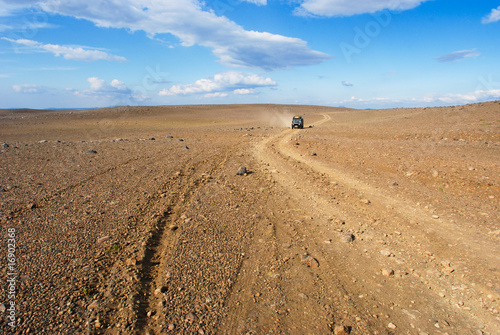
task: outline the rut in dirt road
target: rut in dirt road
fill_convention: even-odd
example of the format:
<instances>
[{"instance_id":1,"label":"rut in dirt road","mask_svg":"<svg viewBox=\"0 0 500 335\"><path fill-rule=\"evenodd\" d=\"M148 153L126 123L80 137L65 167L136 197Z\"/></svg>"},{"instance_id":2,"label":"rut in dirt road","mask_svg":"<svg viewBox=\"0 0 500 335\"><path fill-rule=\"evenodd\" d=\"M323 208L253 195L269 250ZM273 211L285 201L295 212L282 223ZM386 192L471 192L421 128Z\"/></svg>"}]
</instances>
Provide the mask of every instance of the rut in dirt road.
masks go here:
<instances>
[{"instance_id":1,"label":"rut in dirt road","mask_svg":"<svg viewBox=\"0 0 500 335\"><path fill-rule=\"evenodd\" d=\"M464 289L478 285L457 276L449 261L455 246L479 256L474 264L478 270L498 263L498 255L490 252L499 246L486 240L478 241L460 232L461 228L455 227L452 220L437 219L387 192L337 168L327 160L321 160L300 149L305 137L313 137L315 130L327 125L337 113L331 113L315 124L314 128L303 131L284 130L280 135L266 139L257 145L255 153L273 173L273 177L291 198L293 206L311 220L299 219L304 224L300 227L309 241L308 251L314 249L321 265L317 276L328 285L332 285L322 268L327 267L331 275L339 279L339 285L345 288L359 315L366 315L360 319L373 331L383 331L389 322L395 326L428 332L439 326L453 333L466 329L473 331L480 328L499 329L494 315L495 309L486 312L479 302L486 297L468 298L467 304L474 307L474 313L468 313L468 309L457 309L454 305L463 307ZM348 243L340 242L344 234L355 237L355 241ZM351 321L354 333L363 333L356 322ZM491 282L495 280L493 274L485 273L485 279ZM426 231L432 231L435 236L431 241L426 235ZM491 287L483 286L482 291L491 292ZM419 224L401 224L410 220ZM385 325L380 315L389 320ZM423 232L421 226L430 227Z\"/></svg>"}]
</instances>

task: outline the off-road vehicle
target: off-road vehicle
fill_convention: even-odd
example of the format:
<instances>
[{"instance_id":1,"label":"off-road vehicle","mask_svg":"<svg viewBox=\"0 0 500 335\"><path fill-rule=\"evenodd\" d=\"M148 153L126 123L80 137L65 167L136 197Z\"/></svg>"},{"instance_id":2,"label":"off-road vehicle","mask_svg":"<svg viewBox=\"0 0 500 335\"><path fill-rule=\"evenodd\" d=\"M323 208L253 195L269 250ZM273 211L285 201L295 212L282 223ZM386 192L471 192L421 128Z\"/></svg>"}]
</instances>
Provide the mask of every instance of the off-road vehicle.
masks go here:
<instances>
[{"instance_id":1,"label":"off-road vehicle","mask_svg":"<svg viewBox=\"0 0 500 335\"><path fill-rule=\"evenodd\" d=\"M303 129L304 127L304 121L302 117L300 116L294 116L292 120L291 129L296 128Z\"/></svg>"}]
</instances>

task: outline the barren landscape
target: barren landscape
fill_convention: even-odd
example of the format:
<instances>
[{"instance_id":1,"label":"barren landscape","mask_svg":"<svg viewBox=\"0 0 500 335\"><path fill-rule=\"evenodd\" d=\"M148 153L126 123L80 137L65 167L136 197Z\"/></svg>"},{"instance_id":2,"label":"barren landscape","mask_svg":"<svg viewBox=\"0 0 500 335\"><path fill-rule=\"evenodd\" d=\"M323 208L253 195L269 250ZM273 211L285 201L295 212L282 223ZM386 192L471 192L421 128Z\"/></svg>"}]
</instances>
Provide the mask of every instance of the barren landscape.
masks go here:
<instances>
[{"instance_id":1,"label":"barren landscape","mask_svg":"<svg viewBox=\"0 0 500 335\"><path fill-rule=\"evenodd\" d=\"M216 105L129 107L66 111L0 110L0 210L1 240L0 331L4 334L449 334L500 334L500 131L500 101L453 107L368 110L296 105ZM289 129L293 115L303 115L306 129ZM15 312L8 311L14 301Z\"/></svg>"}]
</instances>

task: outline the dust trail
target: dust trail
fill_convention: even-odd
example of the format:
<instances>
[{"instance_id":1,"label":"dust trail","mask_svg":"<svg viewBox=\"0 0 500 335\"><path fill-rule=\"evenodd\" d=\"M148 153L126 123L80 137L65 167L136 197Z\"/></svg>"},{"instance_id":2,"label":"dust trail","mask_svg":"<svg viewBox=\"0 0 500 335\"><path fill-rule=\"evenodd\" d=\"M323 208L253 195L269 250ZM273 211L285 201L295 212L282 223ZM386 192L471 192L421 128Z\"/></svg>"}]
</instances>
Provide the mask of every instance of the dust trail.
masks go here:
<instances>
[{"instance_id":1,"label":"dust trail","mask_svg":"<svg viewBox=\"0 0 500 335\"><path fill-rule=\"evenodd\" d=\"M290 127L292 119L295 114L286 107L276 107L274 108L270 108L265 110L261 112L260 119L265 122L271 126L276 127Z\"/></svg>"}]
</instances>

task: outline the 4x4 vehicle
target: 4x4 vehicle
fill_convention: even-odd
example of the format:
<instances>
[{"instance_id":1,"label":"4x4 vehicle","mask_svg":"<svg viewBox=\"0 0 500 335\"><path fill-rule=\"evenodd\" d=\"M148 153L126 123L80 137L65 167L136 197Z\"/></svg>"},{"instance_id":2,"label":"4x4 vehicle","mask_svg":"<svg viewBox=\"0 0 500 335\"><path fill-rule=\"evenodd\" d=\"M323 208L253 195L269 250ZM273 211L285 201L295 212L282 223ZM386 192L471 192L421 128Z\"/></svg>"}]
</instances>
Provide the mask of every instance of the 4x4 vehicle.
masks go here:
<instances>
[{"instance_id":1,"label":"4x4 vehicle","mask_svg":"<svg viewBox=\"0 0 500 335\"><path fill-rule=\"evenodd\" d=\"M291 128L298 128L303 129L304 127L304 121L302 117L300 116L294 116L292 120Z\"/></svg>"}]
</instances>

